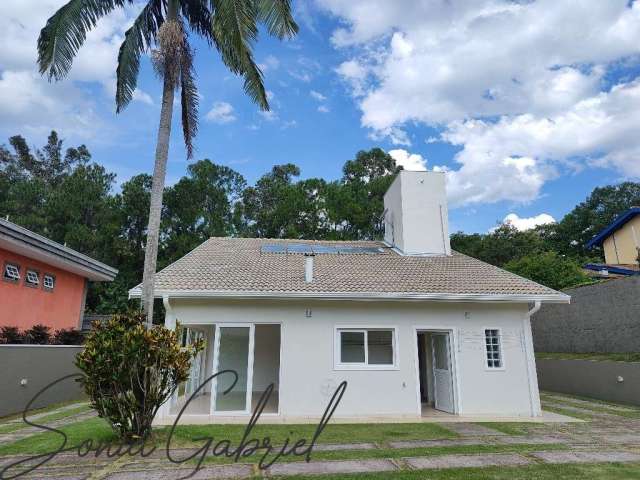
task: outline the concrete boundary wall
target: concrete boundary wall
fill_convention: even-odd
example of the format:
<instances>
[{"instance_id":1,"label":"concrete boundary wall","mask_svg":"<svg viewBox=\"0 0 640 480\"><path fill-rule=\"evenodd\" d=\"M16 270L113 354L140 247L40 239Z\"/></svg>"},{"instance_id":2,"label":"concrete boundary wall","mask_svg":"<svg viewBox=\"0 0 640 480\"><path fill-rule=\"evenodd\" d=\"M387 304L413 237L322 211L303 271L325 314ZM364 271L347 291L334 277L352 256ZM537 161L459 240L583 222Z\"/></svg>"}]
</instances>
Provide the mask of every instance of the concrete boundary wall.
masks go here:
<instances>
[{"instance_id":1,"label":"concrete boundary wall","mask_svg":"<svg viewBox=\"0 0 640 480\"><path fill-rule=\"evenodd\" d=\"M640 363L615 362L611 361L545 359L536 361L537 365L539 388L543 390L589 397L609 401L640 405Z\"/></svg>"},{"instance_id":2,"label":"concrete boundary wall","mask_svg":"<svg viewBox=\"0 0 640 480\"><path fill-rule=\"evenodd\" d=\"M533 316L531 320L535 352L592 353L640 352L640 276L634 277L614 279L601 283L563 290L571 297L571 304L543 304L542 308Z\"/></svg>"},{"instance_id":3,"label":"concrete boundary wall","mask_svg":"<svg viewBox=\"0 0 640 480\"><path fill-rule=\"evenodd\" d=\"M21 412L32 398L42 389L54 381L70 374L80 373L74 363L75 356L85 347L81 346L25 345L0 345L0 416L8 415ZM55 403L83 398L83 390L75 380L66 380L49 389L34 403L33 408L41 408Z\"/></svg>"}]
</instances>

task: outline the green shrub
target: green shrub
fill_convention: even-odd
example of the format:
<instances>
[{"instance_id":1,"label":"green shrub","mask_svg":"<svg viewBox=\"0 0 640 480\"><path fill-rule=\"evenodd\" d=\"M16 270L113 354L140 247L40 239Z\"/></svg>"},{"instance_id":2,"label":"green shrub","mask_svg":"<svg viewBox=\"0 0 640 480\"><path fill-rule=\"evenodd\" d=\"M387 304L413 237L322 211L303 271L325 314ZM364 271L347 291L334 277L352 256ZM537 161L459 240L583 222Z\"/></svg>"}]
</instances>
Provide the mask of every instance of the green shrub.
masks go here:
<instances>
[{"instance_id":1,"label":"green shrub","mask_svg":"<svg viewBox=\"0 0 640 480\"><path fill-rule=\"evenodd\" d=\"M590 278L585 274L579 263L574 260L561 256L554 252L545 252L537 254L531 254L509 262L504 265L505 269L519 275L556 290L571 287L590 282Z\"/></svg>"},{"instance_id":2,"label":"green shrub","mask_svg":"<svg viewBox=\"0 0 640 480\"><path fill-rule=\"evenodd\" d=\"M54 344L61 345L81 345L84 341L84 334L80 331L73 328L67 329L61 329L56 331L54 335Z\"/></svg>"},{"instance_id":3,"label":"green shrub","mask_svg":"<svg viewBox=\"0 0 640 480\"><path fill-rule=\"evenodd\" d=\"M37 344L44 345L48 344L51 336L50 333L50 327L41 324L37 324L32 327L24 332L25 339L25 343L32 344Z\"/></svg>"},{"instance_id":4,"label":"green shrub","mask_svg":"<svg viewBox=\"0 0 640 480\"><path fill-rule=\"evenodd\" d=\"M0 328L0 344L23 344L25 340L23 333L19 331L18 327L14 326L4 326Z\"/></svg>"},{"instance_id":5,"label":"green shrub","mask_svg":"<svg viewBox=\"0 0 640 480\"><path fill-rule=\"evenodd\" d=\"M183 349L175 333L159 325L147 330L144 324L145 317L141 314L129 315L115 315L107 322L95 322L86 339L85 348L76 358L76 364L84 374L83 385L92 405L101 417L107 420L124 441L134 442L145 438L151 433L151 423L160 406L168 400L176 387L188 378L191 360L202 347L202 343Z\"/></svg>"}]
</instances>

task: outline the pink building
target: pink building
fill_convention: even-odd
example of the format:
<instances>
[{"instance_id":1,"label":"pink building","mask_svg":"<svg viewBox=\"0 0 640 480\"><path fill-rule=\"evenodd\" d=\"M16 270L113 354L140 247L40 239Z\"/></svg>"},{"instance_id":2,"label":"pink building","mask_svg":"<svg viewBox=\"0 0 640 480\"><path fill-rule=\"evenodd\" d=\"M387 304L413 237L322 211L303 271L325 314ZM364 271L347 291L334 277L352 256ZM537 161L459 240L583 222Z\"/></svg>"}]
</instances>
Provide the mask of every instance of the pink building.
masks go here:
<instances>
[{"instance_id":1,"label":"pink building","mask_svg":"<svg viewBox=\"0 0 640 480\"><path fill-rule=\"evenodd\" d=\"M2 269L2 278L0 282L0 326L16 326L23 330L37 324L45 324L53 330L64 328L81 328L85 305L88 281L113 281L118 271L111 267L6 220L0 219L0 265Z\"/></svg>"}]
</instances>

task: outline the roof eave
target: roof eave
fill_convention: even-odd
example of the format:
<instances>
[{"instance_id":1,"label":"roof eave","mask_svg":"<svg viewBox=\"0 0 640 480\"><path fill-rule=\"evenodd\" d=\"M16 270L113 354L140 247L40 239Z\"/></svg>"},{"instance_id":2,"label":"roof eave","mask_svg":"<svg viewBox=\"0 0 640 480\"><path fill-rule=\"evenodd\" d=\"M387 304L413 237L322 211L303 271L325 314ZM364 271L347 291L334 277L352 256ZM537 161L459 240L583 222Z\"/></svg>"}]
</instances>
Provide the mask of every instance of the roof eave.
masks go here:
<instances>
[{"instance_id":1,"label":"roof eave","mask_svg":"<svg viewBox=\"0 0 640 480\"><path fill-rule=\"evenodd\" d=\"M592 238L586 245L587 249L602 245L607 238L616 231L623 227L630 220L637 215L640 215L640 207L632 207L632 208L621 214L610 224L599 233Z\"/></svg>"},{"instance_id":2,"label":"roof eave","mask_svg":"<svg viewBox=\"0 0 640 480\"><path fill-rule=\"evenodd\" d=\"M156 289L155 298L178 298L191 299L204 298L227 299L271 299L288 300L303 299L326 300L356 300L379 301L428 301L451 302L487 302L510 303L525 303L539 301L546 303L570 303L570 296L562 293L546 294L465 294L443 293L390 293L368 292L287 292L255 291L225 291L203 290L170 290ZM140 298L142 293L141 289L134 288L129 291L129 298Z\"/></svg>"},{"instance_id":3,"label":"roof eave","mask_svg":"<svg viewBox=\"0 0 640 480\"><path fill-rule=\"evenodd\" d=\"M76 251L6 220L0 219L0 247L8 250L52 265L63 270L72 272L94 281L113 281L118 273L118 270L114 268Z\"/></svg>"}]
</instances>

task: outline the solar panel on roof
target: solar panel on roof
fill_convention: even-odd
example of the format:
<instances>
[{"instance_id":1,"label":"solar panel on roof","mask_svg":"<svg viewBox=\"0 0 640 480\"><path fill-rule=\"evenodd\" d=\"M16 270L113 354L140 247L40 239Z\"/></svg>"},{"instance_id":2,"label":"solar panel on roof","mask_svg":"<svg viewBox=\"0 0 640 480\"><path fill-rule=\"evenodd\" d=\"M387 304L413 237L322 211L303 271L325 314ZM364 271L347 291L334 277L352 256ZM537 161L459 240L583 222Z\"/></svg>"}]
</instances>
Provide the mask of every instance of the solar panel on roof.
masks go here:
<instances>
[{"instance_id":1,"label":"solar panel on roof","mask_svg":"<svg viewBox=\"0 0 640 480\"><path fill-rule=\"evenodd\" d=\"M312 246L311 244L294 243L291 243L287 244L287 251L290 253L313 253Z\"/></svg>"},{"instance_id":2,"label":"solar panel on roof","mask_svg":"<svg viewBox=\"0 0 640 480\"><path fill-rule=\"evenodd\" d=\"M286 244L266 244L261 246L261 252L266 253L285 253L285 248Z\"/></svg>"},{"instance_id":3,"label":"solar panel on roof","mask_svg":"<svg viewBox=\"0 0 640 480\"><path fill-rule=\"evenodd\" d=\"M275 244L266 244L261 246L261 253L281 253L304 254L308 254L312 253L317 254L377 254L382 252L382 248L374 247L346 246L316 245L304 243L279 243Z\"/></svg>"},{"instance_id":4,"label":"solar panel on roof","mask_svg":"<svg viewBox=\"0 0 640 480\"><path fill-rule=\"evenodd\" d=\"M333 246L319 245L313 245L313 252L317 254L336 254L339 252L338 251L337 247Z\"/></svg>"},{"instance_id":5,"label":"solar panel on roof","mask_svg":"<svg viewBox=\"0 0 640 480\"><path fill-rule=\"evenodd\" d=\"M347 246L344 247L338 247L338 252L341 254L374 254L382 252L378 247L369 247Z\"/></svg>"}]
</instances>

